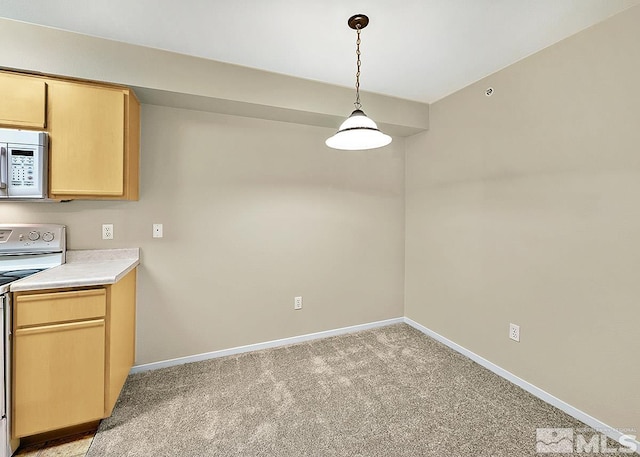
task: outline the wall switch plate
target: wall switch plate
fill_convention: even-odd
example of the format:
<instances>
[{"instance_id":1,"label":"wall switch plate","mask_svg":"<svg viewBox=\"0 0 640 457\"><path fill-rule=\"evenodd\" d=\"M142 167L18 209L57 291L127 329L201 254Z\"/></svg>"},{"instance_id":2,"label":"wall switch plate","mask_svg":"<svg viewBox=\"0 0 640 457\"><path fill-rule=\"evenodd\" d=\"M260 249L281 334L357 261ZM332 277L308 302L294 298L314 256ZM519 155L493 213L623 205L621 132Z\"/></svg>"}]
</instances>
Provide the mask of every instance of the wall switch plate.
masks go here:
<instances>
[{"instance_id":1,"label":"wall switch plate","mask_svg":"<svg viewBox=\"0 0 640 457\"><path fill-rule=\"evenodd\" d=\"M517 342L521 341L520 340L520 328L517 324L510 323L509 328L509 338Z\"/></svg>"},{"instance_id":2,"label":"wall switch plate","mask_svg":"<svg viewBox=\"0 0 640 457\"><path fill-rule=\"evenodd\" d=\"M103 224L102 227L102 239L105 240L112 240L114 237L114 231L113 224Z\"/></svg>"},{"instance_id":3,"label":"wall switch plate","mask_svg":"<svg viewBox=\"0 0 640 457\"><path fill-rule=\"evenodd\" d=\"M153 225L153 229L152 233L153 238L162 238L163 236L163 224L155 223Z\"/></svg>"},{"instance_id":4,"label":"wall switch plate","mask_svg":"<svg viewBox=\"0 0 640 457\"><path fill-rule=\"evenodd\" d=\"M302 296L299 296L294 298L294 310L298 310L302 309Z\"/></svg>"}]
</instances>

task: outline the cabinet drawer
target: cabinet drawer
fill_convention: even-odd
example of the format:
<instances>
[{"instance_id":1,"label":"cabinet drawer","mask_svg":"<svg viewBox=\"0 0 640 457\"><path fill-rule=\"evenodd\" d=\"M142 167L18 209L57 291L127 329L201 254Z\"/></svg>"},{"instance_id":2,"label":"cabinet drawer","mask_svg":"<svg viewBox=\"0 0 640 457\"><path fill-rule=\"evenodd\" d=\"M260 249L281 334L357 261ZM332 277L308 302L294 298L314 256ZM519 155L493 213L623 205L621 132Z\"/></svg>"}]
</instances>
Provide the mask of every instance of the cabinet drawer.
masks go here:
<instances>
[{"instance_id":1,"label":"cabinet drawer","mask_svg":"<svg viewBox=\"0 0 640 457\"><path fill-rule=\"evenodd\" d=\"M97 289L26 295L20 295L16 297L15 314L15 328L51 323L104 317L106 308L106 288Z\"/></svg>"},{"instance_id":2,"label":"cabinet drawer","mask_svg":"<svg viewBox=\"0 0 640 457\"><path fill-rule=\"evenodd\" d=\"M41 80L24 76L0 73L0 125L19 128L28 127L39 128L41 129L45 127L46 99L46 83Z\"/></svg>"}]
</instances>

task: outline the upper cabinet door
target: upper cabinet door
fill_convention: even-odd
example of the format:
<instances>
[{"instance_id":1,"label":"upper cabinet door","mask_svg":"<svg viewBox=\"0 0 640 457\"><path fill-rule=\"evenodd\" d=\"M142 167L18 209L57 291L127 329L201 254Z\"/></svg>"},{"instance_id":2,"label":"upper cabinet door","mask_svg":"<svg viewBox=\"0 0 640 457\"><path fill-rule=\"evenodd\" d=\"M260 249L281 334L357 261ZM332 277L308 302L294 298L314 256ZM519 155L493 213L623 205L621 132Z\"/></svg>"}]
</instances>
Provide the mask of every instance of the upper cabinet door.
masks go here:
<instances>
[{"instance_id":1,"label":"upper cabinet door","mask_svg":"<svg viewBox=\"0 0 640 457\"><path fill-rule=\"evenodd\" d=\"M0 72L0 126L6 127L23 128L31 128L44 129L46 125L46 94L47 86L44 80L31 77Z\"/></svg>"},{"instance_id":2,"label":"upper cabinet door","mask_svg":"<svg viewBox=\"0 0 640 457\"><path fill-rule=\"evenodd\" d=\"M118 197L125 198L125 155L126 151L125 136L126 127L125 123L128 100L126 91L122 89L108 88L87 84L56 81L50 81L48 98L50 145L50 193L56 197L83 198Z\"/></svg>"}]
</instances>

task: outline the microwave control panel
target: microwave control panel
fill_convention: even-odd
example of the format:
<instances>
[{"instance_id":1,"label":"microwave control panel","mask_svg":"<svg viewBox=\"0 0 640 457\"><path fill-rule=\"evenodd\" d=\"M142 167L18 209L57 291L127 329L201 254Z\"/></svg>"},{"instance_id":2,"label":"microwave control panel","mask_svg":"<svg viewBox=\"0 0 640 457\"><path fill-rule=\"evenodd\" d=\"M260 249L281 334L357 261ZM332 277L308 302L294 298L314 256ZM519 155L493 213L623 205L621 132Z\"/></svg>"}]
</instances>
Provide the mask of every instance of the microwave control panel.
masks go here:
<instances>
[{"instance_id":1,"label":"microwave control panel","mask_svg":"<svg viewBox=\"0 0 640 457\"><path fill-rule=\"evenodd\" d=\"M37 151L32 150L26 150L14 149L10 151L11 161L10 165L11 173L11 185L14 187L33 187L38 185L37 178L38 174L37 163L34 156L36 155Z\"/></svg>"}]
</instances>

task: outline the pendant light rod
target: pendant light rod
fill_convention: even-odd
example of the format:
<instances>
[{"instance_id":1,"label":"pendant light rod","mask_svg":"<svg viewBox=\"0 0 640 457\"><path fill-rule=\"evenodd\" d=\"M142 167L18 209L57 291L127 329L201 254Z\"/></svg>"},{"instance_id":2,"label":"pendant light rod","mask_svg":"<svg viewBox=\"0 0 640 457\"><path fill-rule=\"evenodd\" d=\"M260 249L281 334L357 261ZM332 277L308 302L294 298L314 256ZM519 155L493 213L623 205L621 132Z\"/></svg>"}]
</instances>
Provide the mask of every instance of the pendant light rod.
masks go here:
<instances>
[{"instance_id":1,"label":"pendant light rod","mask_svg":"<svg viewBox=\"0 0 640 457\"><path fill-rule=\"evenodd\" d=\"M362 29L363 29L369 24L369 18L365 15L361 14L357 14L350 17L348 21L348 26L357 31L356 47L357 65L356 78L356 82L355 86L356 90L356 99L354 103L356 110L360 110L362 106L360 100L360 93L359 93L361 69L361 53L360 49L361 39L360 34Z\"/></svg>"},{"instance_id":2,"label":"pendant light rod","mask_svg":"<svg viewBox=\"0 0 640 457\"><path fill-rule=\"evenodd\" d=\"M349 18L348 23L349 27L357 31L356 48L357 63L356 80L356 99L354 104L356 109L360 110L362 106L360 101L359 86L360 88L361 60L361 50L360 52L361 37L360 36L361 30L367 26L369 22L369 18L365 15L361 14L357 14Z\"/></svg>"}]
</instances>

